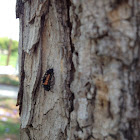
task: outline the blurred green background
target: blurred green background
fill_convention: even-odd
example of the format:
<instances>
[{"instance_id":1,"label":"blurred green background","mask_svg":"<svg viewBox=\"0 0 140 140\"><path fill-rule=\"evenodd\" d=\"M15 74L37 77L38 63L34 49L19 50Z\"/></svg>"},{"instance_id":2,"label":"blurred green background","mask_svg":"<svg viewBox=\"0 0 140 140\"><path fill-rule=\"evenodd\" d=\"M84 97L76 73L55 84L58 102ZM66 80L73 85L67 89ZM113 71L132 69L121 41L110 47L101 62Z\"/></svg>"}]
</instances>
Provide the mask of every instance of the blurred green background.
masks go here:
<instances>
[{"instance_id":1,"label":"blurred green background","mask_svg":"<svg viewBox=\"0 0 140 140\"><path fill-rule=\"evenodd\" d=\"M10 98L6 98L2 97L4 98L0 98L0 140L19 140L19 131L20 127L19 120L18 109L15 105L16 103L16 99Z\"/></svg>"},{"instance_id":2,"label":"blurred green background","mask_svg":"<svg viewBox=\"0 0 140 140\"><path fill-rule=\"evenodd\" d=\"M6 37L2 38L0 38L0 66L12 66L10 67L6 68L10 70L8 71L12 71L9 69L12 68L16 70L18 66L18 41L10 39ZM18 76L16 75L1 74L0 77L0 84L6 84L11 85L18 86L19 82L18 80ZM1 70L4 67L0 67Z\"/></svg>"},{"instance_id":3,"label":"blurred green background","mask_svg":"<svg viewBox=\"0 0 140 140\"><path fill-rule=\"evenodd\" d=\"M7 89L9 86L11 89L18 88L19 83L18 74L18 73L11 74L10 72L14 70L16 71L18 68L18 42L14 40L4 37L5 38L0 38L0 83L1 87L4 87L3 85L7 85ZM7 97L9 96L5 97L1 96L1 93L4 92L6 93L6 89L5 91L1 88L0 91L0 140L18 140L19 138L19 130L20 126L19 119L18 107L16 107L16 100L15 98ZM7 71L8 71L7 73L3 73ZM8 74L9 71L10 74Z\"/></svg>"},{"instance_id":4,"label":"blurred green background","mask_svg":"<svg viewBox=\"0 0 140 140\"><path fill-rule=\"evenodd\" d=\"M9 39L7 37L1 38L0 39L0 65L6 66L4 65L10 65L14 67L16 67L18 54L17 51L18 53L18 42L15 40Z\"/></svg>"}]
</instances>

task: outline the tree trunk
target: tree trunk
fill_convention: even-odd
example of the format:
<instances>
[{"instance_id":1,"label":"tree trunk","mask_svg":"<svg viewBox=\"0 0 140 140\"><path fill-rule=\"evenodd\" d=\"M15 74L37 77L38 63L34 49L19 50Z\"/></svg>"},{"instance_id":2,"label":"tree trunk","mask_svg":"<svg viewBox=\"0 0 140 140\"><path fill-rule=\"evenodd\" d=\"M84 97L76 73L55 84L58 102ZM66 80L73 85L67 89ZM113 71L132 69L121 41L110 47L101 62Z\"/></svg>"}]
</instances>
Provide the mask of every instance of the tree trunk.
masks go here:
<instances>
[{"instance_id":1,"label":"tree trunk","mask_svg":"<svg viewBox=\"0 0 140 140\"><path fill-rule=\"evenodd\" d=\"M6 66L10 65L9 64L11 53L12 41L10 38L8 48L8 53L7 57Z\"/></svg>"},{"instance_id":2,"label":"tree trunk","mask_svg":"<svg viewBox=\"0 0 140 140\"><path fill-rule=\"evenodd\" d=\"M21 140L139 140L140 136L140 72L140 46L140 0L83 0L79 1L73 0L17 0L16 13L20 20L19 61L20 73L20 86L17 103L19 106L21 117ZM50 78L47 72L46 83L51 89L48 91L43 88L41 80L45 72L52 68L55 74Z\"/></svg>"}]
</instances>

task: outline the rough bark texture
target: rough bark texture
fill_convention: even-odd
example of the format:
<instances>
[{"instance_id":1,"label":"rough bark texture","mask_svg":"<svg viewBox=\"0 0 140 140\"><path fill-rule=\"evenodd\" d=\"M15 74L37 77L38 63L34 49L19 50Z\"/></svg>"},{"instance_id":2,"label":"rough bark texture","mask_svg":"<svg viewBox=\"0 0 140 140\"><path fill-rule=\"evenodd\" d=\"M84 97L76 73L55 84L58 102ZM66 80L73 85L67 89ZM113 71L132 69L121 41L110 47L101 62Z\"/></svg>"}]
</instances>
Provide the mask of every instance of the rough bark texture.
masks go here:
<instances>
[{"instance_id":1,"label":"rough bark texture","mask_svg":"<svg viewBox=\"0 0 140 140\"><path fill-rule=\"evenodd\" d=\"M140 0L51 0L17 0L16 13L20 20L19 63L20 65L20 88L17 103L19 105L21 117L21 140L140 140L140 134L140 52ZM46 71L51 68L54 68L54 85L50 92L43 89L41 79Z\"/></svg>"}]
</instances>

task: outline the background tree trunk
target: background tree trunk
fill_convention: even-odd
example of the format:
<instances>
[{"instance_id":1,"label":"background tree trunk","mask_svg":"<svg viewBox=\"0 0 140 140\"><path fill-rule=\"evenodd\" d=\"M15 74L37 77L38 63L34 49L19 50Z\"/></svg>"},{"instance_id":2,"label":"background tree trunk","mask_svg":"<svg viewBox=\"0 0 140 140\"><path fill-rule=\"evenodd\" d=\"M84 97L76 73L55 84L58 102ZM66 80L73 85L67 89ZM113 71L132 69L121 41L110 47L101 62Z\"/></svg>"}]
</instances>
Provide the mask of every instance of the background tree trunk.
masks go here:
<instances>
[{"instance_id":1,"label":"background tree trunk","mask_svg":"<svg viewBox=\"0 0 140 140\"><path fill-rule=\"evenodd\" d=\"M8 52L6 64L8 67L9 63L11 54L12 40L10 38L8 48Z\"/></svg>"},{"instance_id":2,"label":"background tree trunk","mask_svg":"<svg viewBox=\"0 0 140 140\"><path fill-rule=\"evenodd\" d=\"M20 72L20 88L17 103L20 107L21 121L21 140L139 140L140 136L140 72L139 74L140 66L140 0L134 0L70 0L17 0L16 13L20 20L19 62ZM51 68L54 68L54 87L49 91L45 91L42 85L41 79L46 71Z\"/></svg>"}]
</instances>

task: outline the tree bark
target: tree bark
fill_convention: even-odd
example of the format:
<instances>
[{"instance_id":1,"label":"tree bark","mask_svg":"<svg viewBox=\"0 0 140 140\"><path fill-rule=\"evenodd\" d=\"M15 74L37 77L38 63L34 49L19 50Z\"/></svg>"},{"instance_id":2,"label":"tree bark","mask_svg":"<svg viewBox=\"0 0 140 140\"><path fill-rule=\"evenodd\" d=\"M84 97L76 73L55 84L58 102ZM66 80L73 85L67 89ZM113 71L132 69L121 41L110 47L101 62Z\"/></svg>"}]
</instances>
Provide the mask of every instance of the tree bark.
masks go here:
<instances>
[{"instance_id":1,"label":"tree bark","mask_svg":"<svg viewBox=\"0 0 140 140\"><path fill-rule=\"evenodd\" d=\"M140 136L140 72L139 74L140 66L140 0L83 0L79 1L73 0L38 0L34 1L28 0L17 0L16 13L18 19L19 16L20 22L19 58L20 78L20 87L17 102L21 116L21 140L139 140ZM54 72L53 85L50 91L43 90L41 79L46 71L53 68Z\"/></svg>"}]
</instances>

